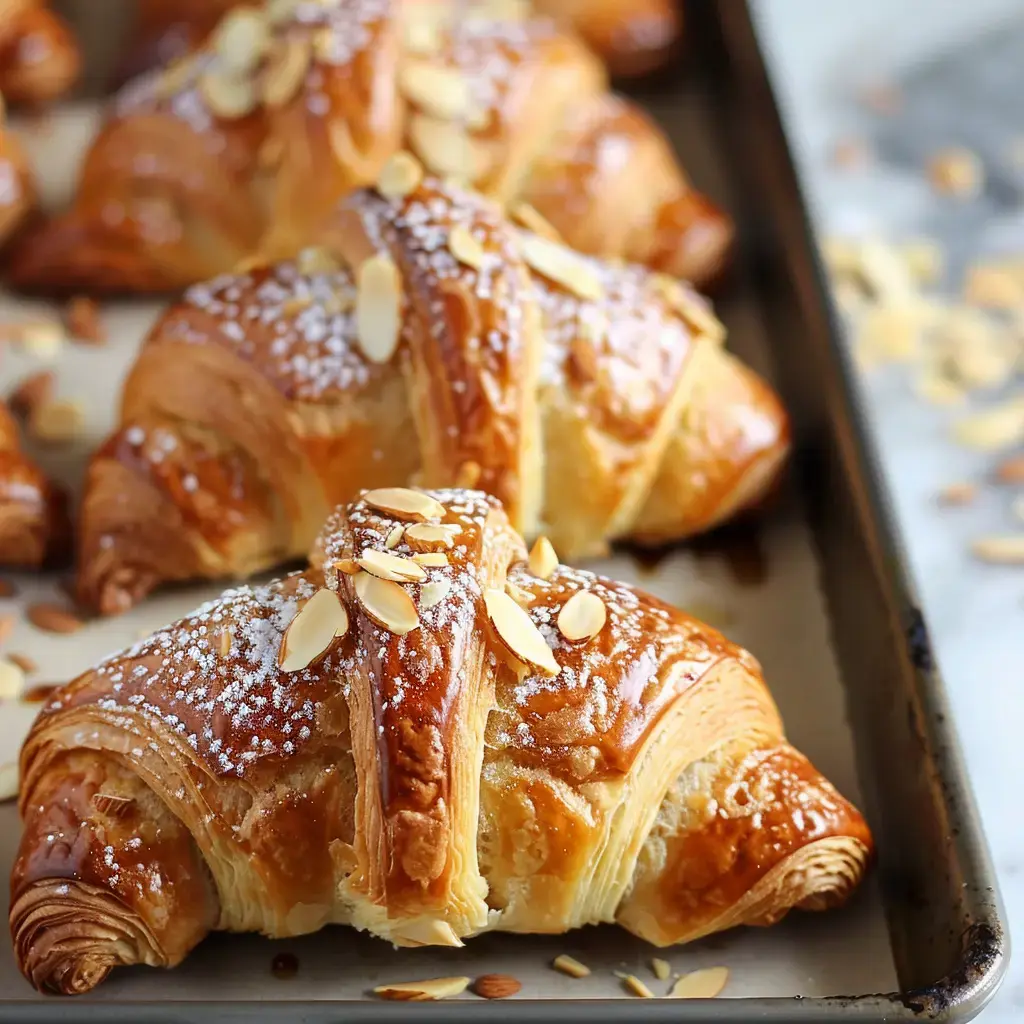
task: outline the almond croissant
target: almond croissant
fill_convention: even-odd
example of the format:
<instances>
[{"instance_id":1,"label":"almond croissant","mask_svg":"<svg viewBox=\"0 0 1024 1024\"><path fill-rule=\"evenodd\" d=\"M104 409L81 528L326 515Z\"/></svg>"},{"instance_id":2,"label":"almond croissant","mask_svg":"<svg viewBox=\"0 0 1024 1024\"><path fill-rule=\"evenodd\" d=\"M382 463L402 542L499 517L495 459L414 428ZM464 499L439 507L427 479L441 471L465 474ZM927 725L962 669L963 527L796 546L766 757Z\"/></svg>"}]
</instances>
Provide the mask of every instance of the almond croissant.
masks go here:
<instances>
[{"instance_id":1,"label":"almond croissant","mask_svg":"<svg viewBox=\"0 0 1024 1024\"><path fill-rule=\"evenodd\" d=\"M639 109L607 92L604 68L583 44L544 18L498 21L474 11L458 18L458 4L402 4L397 0L304 1L231 11L200 50L169 68L144 76L125 87L85 159L73 207L25 239L12 266L13 282L24 287L146 291L175 289L232 269L245 257L294 257L344 194L373 182L389 157L406 145L434 172L471 183L506 206L522 200L535 206L577 249L644 263L697 282L717 273L731 240L731 224L686 179L664 137Z\"/></svg>"},{"instance_id":2,"label":"almond croissant","mask_svg":"<svg viewBox=\"0 0 1024 1024\"><path fill-rule=\"evenodd\" d=\"M41 104L51 102L66 92L77 80L81 67L81 57L77 43L70 29L45 0L0 0L0 92L9 102L17 104Z\"/></svg>"},{"instance_id":3,"label":"almond croissant","mask_svg":"<svg viewBox=\"0 0 1024 1024\"><path fill-rule=\"evenodd\" d=\"M246 574L305 554L329 508L352 499L362 487L404 484L414 478L434 487L468 481L502 498L517 529L531 536L546 530L566 558L602 553L617 536L662 543L705 529L760 498L771 483L788 447L786 415L769 387L720 347L721 327L697 293L647 269L580 256L556 242L513 225L488 200L431 178L405 153L387 165L380 189L355 192L320 230L325 246L304 250L299 258L192 287L155 325L125 383L119 429L94 455L86 478L79 540L79 595L105 614L126 609L161 581Z\"/></svg>"},{"instance_id":4,"label":"almond croissant","mask_svg":"<svg viewBox=\"0 0 1024 1024\"><path fill-rule=\"evenodd\" d=\"M475 491L372 490L327 521L309 569L265 586L232 590L69 683L46 704L22 749L20 810L26 826L12 874L10 921L19 966L36 988L65 993L87 992L118 965L173 966L214 929L293 936L343 922L397 944L458 946L482 930L559 933L589 923L616 922L657 946L683 942L738 924L770 925L794 907L821 909L843 902L863 875L873 845L863 818L787 741L756 660L715 631L639 590L561 565L530 570L523 543L495 499Z\"/></svg>"}]
</instances>

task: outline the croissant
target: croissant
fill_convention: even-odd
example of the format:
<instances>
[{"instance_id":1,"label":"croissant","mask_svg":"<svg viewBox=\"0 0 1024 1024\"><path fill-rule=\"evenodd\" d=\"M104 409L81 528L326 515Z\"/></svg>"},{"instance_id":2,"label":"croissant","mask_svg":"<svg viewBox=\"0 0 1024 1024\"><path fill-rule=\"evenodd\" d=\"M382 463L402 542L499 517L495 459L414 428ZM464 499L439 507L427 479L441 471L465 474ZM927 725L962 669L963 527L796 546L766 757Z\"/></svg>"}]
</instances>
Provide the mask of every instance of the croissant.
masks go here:
<instances>
[{"instance_id":1,"label":"croissant","mask_svg":"<svg viewBox=\"0 0 1024 1024\"><path fill-rule=\"evenodd\" d=\"M726 257L733 231L727 218L689 184L664 136L637 107L607 92L603 66L583 44L542 18L500 22L473 12L459 19L457 3L399 5L396 0L348 0L334 5L304 4L233 10L196 54L127 85L86 156L72 209L32 233L18 250L11 279L19 287L154 291L176 289L235 268L243 259L294 257L346 193L374 182L388 158L405 145L439 176L458 176L505 205L529 202L579 250L643 263L699 283L716 276Z\"/></svg>"},{"instance_id":2,"label":"croissant","mask_svg":"<svg viewBox=\"0 0 1024 1024\"><path fill-rule=\"evenodd\" d=\"M125 381L119 429L95 452L88 470L80 518L78 589L81 601L105 613L124 610L164 580L245 575L305 554L329 508L352 499L362 487L404 484L414 478L433 487L469 482L502 498L516 528L531 536L544 529L567 558L604 553L610 539L627 536L655 544L705 529L762 498L788 450L788 426L781 404L765 383L720 347L722 327L696 292L644 268L587 258L508 221L491 201L423 175L414 159L403 153L386 166L379 188L352 194L321 231L324 244L286 261L195 286L157 322Z\"/></svg>"},{"instance_id":3,"label":"croissant","mask_svg":"<svg viewBox=\"0 0 1024 1024\"><path fill-rule=\"evenodd\" d=\"M81 68L81 58L76 40L69 28L45 0L3 0L0 4L0 92L11 103L41 104L51 102L66 92L77 81Z\"/></svg>"},{"instance_id":4,"label":"croissant","mask_svg":"<svg viewBox=\"0 0 1024 1024\"><path fill-rule=\"evenodd\" d=\"M403 946L455 945L483 930L558 933L590 923L614 921L657 946L687 941L738 924L771 924L792 908L821 909L843 902L865 872L873 842L862 818L786 739L755 659L714 630L634 588L554 563L534 566L497 500L479 491L372 490L328 519L309 569L265 586L237 588L72 681L46 704L22 748L20 808L25 827L11 882L10 924L19 966L36 988L65 993L87 992L119 964L173 966L212 929L292 936L342 922Z\"/></svg>"},{"instance_id":5,"label":"croissant","mask_svg":"<svg viewBox=\"0 0 1024 1024\"><path fill-rule=\"evenodd\" d=\"M6 114L2 95L0 95L0 247L6 246L36 207L38 198L35 182L24 150L16 136L6 128Z\"/></svg>"}]
</instances>

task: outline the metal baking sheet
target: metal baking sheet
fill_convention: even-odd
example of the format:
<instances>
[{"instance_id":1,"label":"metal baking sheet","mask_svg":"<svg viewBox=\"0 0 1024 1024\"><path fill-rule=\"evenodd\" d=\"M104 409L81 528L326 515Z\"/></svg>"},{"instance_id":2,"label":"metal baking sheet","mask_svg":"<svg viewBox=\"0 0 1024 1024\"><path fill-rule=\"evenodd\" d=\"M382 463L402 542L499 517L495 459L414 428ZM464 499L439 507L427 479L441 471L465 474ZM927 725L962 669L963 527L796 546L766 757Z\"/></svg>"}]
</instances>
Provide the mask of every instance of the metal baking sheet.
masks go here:
<instances>
[{"instance_id":1,"label":"metal baking sheet","mask_svg":"<svg viewBox=\"0 0 1024 1024\"><path fill-rule=\"evenodd\" d=\"M841 790L865 808L879 843L879 866L848 908L828 914L795 914L772 929L741 929L661 953L677 972L724 964L732 972L724 996L714 1001L638 1000L625 994L613 971L634 971L659 990L646 965L656 951L617 928L590 928L558 937L484 935L460 950L399 950L339 927L297 940L271 942L256 936L212 936L172 973L142 968L117 971L96 992L72 1002L37 995L18 973L9 949L0 950L0 1017L11 1020L181 1021L246 1020L332 1021L405 1016L553 1020L559 1018L750 1021L965 1019L979 1009L998 980L1007 945L994 882L930 657L926 631L908 584L834 338L792 170L745 5L692 4L689 30L701 43L680 74L642 97L679 146L698 183L739 215L744 242L741 260L721 304L733 347L777 381L796 419L800 457L776 505L765 518L652 561L625 551L592 567L645 588L700 615L757 654L795 742ZM89 451L111 426L122 376L160 303L118 302L103 306L112 341L102 350L68 345L55 366L61 395L85 402L86 433L72 448L38 452L41 463L75 488ZM178 616L221 588L204 584L161 593L130 614L62 638L38 633L20 618L5 649L30 654L40 665L33 682L64 681L104 655ZM20 126L53 202L67 191L97 108L84 102ZM514 974L524 985L516 999L489 1003L470 995L443 1004L387 1004L366 999L367 990L384 981L494 971ZM0 717L0 761L12 758L35 710L31 705L6 704ZM0 614L59 593L60 577L16 577L18 597L0 601ZM0 868L8 869L19 835L14 806L0 806ZM55 313L55 306L3 296L0 320ZM585 960L595 973L582 981L565 978L547 965L561 951ZM0 366L2 390L39 364L13 351ZM299 969L288 979L274 974L274 957L292 955Z\"/></svg>"}]
</instances>

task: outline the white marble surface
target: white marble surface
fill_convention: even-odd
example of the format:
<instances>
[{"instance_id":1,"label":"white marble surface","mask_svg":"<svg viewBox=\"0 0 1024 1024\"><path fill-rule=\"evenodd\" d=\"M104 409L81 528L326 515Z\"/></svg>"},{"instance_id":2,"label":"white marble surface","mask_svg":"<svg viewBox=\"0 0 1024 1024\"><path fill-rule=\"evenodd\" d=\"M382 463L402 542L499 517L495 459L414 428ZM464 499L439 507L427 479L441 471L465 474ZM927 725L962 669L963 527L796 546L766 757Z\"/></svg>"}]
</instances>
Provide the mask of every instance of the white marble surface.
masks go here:
<instances>
[{"instance_id":1,"label":"white marble surface","mask_svg":"<svg viewBox=\"0 0 1024 1024\"><path fill-rule=\"evenodd\" d=\"M1024 1013L1024 832L1018 816L1017 781L1024 766L1019 730L1024 723L1021 664L1024 659L1024 569L983 566L972 561L965 546L973 535L1010 530L1009 494L989 488L976 506L953 512L935 507L937 490L951 481L983 477L994 460L959 448L948 438L951 413L925 404L912 395L905 372L891 371L861 379L887 477L951 698L1019 952L1002 989L981 1019L987 1024L1015 1021ZM858 82L901 79L935 58L994 32L1024 32L1024 6L1017 0L871 0L826 4L816 0L752 0L770 56L772 71L820 233L877 230L898 237L936 228L952 245L956 262L991 251L1011 249L1024 254L1024 197L1011 189L981 197L977 211L943 211L917 171L884 159L856 175L831 168L828 160L829 144L849 134L865 132L864 113L849 99ZM974 129L974 113L963 112L933 144L937 148ZM1005 137L1024 137L1024 110L1009 105Z\"/></svg>"}]
</instances>

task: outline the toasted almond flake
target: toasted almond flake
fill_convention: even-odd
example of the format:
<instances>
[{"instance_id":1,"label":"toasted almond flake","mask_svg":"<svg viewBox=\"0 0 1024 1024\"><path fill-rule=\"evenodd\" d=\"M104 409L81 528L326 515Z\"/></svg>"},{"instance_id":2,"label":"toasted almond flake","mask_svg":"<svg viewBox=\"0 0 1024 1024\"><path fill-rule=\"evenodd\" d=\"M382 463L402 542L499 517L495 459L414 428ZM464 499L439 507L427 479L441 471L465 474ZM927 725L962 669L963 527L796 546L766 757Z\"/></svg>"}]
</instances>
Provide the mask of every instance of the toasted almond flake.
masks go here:
<instances>
[{"instance_id":1,"label":"toasted almond flake","mask_svg":"<svg viewBox=\"0 0 1024 1024\"><path fill-rule=\"evenodd\" d=\"M938 494L938 500L941 505L948 506L961 506L971 504L977 496L978 490L977 485L969 482L956 482L943 487Z\"/></svg>"},{"instance_id":2,"label":"toasted almond flake","mask_svg":"<svg viewBox=\"0 0 1024 1024\"><path fill-rule=\"evenodd\" d=\"M918 239L903 244L900 248L901 254L910 273L917 283L924 285L936 283L942 276L944 269L944 254L940 246L933 241L926 239Z\"/></svg>"},{"instance_id":3,"label":"toasted almond flake","mask_svg":"<svg viewBox=\"0 0 1024 1024\"><path fill-rule=\"evenodd\" d=\"M531 268L553 282L564 287L581 299L595 301L603 297L603 288L600 280L592 269L582 258L566 247L535 235L524 235L520 240L520 249L524 259Z\"/></svg>"},{"instance_id":4,"label":"toasted almond flake","mask_svg":"<svg viewBox=\"0 0 1024 1024\"><path fill-rule=\"evenodd\" d=\"M954 425L954 436L958 441L966 446L982 450L994 450L1016 444L1024 441L1024 397L1018 397L1002 404L962 419Z\"/></svg>"},{"instance_id":5,"label":"toasted almond flake","mask_svg":"<svg viewBox=\"0 0 1024 1024\"><path fill-rule=\"evenodd\" d=\"M456 475L455 487L462 489L471 489L475 488L479 481L482 470L477 462L469 460L460 465Z\"/></svg>"},{"instance_id":6,"label":"toasted almond flake","mask_svg":"<svg viewBox=\"0 0 1024 1024\"><path fill-rule=\"evenodd\" d=\"M467 133L463 125L457 122L441 120L422 113L414 113L409 119L408 136L411 147L423 163L435 174L468 183L474 182L486 172L489 162L484 151Z\"/></svg>"},{"instance_id":7,"label":"toasted almond flake","mask_svg":"<svg viewBox=\"0 0 1024 1024\"><path fill-rule=\"evenodd\" d=\"M99 813L113 819L120 819L125 817L133 807L135 803L134 799L120 795L97 792L91 797L91 803Z\"/></svg>"},{"instance_id":8,"label":"toasted almond flake","mask_svg":"<svg viewBox=\"0 0 1024 1024\"><path fill-rule=\"evenodd\" d=\"M976 153L964 147L949 147L933 155L928 161L927 173L934 189L941 194L966 199L978 196L984 184L984 167Z\"/></svg>"},{"instance_id":9,"label":"toasted almond flake","mask_svg":"<svg viewBox=\"0 0 1024 1024\"><path fill-rule=\"evenodd\" d=\"M14 699L19 696L24 687L25 677L23 670L10 659L0 659L0 700Z\"/></svg>"},{"instance_id":10,"label":"toasted almond flake","mask_svg":"<svg viewBox=\"0 0 1024 1024\"><path fill-rule=\"evenodd\" d=\"M476 979L472 987L473 992L484 999L500 999L507 998L518 993L522 988L522 984L515 978L506 974L485 974Z\"/></svg>"},{"instance_id":11,"label":"toasted almond flake","mask_svg":"<svg viewBox=\"0 0 1024 1024\"><path fill-rule=\"evenodd\" d=\"M65 318L68 330L72 338L83 343L93 345L103 345L107 339L107 333L101 317L99 307L95 300L87 296L74 296L68 303L65 314Z\"/></svg>"},{"instance_id":12,"label":"toasted almond flake","mask_svg":"<svg viewBox=\"0 0 1024 1024\"><path fill-rule=\"evenodd\" d=\"M60 355L66 335L61 323L51 320L40 319L27 321L13 327L13 338L29 355L46 362L55 362Z\"/></svg>"},{"instance_id":13,"label":"toasted almond flake","mask_svg":"<svg viewBox=\"0 0 1024 1024\"><path fill-rule=\"evenodd\" d=\"M615 974L622 981L623 985L631 994L641 998L655 998L654 994L644 982L634 975L616 971Z\"/></svg>"},{"instance_id":14,"label":"toasted almond flake","mask_svg":"<svg viewBox=\"0 0 1024 1024\"><path fill-rule=\"evenodd\" d=\"M1024 281L1010 269L994 265L977 265L968 269L964 284L964 299L970 303L996 309L1012 310L1024 306Z\"/></svg>"},{"instance_id":15,"label":"toasted almond flake","mask_svg":"<svg viewBox=\"0 0 1024 1024\"><path fill-rule=\"evenodd\" d=\"M364 260L357 272L356 329L359 344L367 358L376 363L387 363L397 348L401 326L402 293L400 273L393 260L387 254L378 254Z\"/></svg>"},{"instance_id":16,"label":"toasted almond flake","mask_svg":"<svg viewBox=\"0 0 1024 1024\"><path fill-rule=\"evenodd\" d=\"M894 246L879 238L871 238L862 242L855 250L856 255L855 272L878 301L909 304L919 297L915 281L905 261Z\"/></svg>"},{"instance_id":17,"label":"toasted almond flake","mask_svg":"<svg viewBox=\"0 0 1024 1024\"><path fill-rule=\"evenodd\" d=\"M713 967L692 972L678 978L668 996L675 998L713 998L719 995L726 985L729 975L728 969L724 967Z\"/></svg>"},{"instance_id":18,"label":"toasted almond flake","mask_svg":"<svg viewBox=\"0 0 1024 1024\"><path fill-rule=\"evenodd\" d=\"M393 550L401 541L405 531L405 527L399 524L392 527L385 540L384 544L385 550Z\"/></svg>"},{"instance_id":19,"label":"toasted almond flake","mask_svg":"<svg viewBox=\"0 0 1024 1024\"><path fill-rule=\"evenodd\" d=\"M965 392L961 387L940 373L932 369L919 376L914 385L915 391L920 397L936 405L946 405L961 404L965 399Z\"/></svg>"},{"instance_id":20,"label":"toasted almond flake","mask_svg":"<svg viewBox=\"0 0 1024 1024\"><path fill-rule=\"evenodd\" d=\"M421 611L427 610L440 602L448 595L451 585L450 581L444 578L440 578L426 583L419 589L419 607Z\"/></svg>"},{"instance_id":21,"label":"toasted almond flake","mask_svg":"<svg viewBox=\"0 0 1024 1024\"><path fill-rule=\"evenodd\" d=\"M582 978L590 976L591 972L590 968L571 956L564 954L560 954L552 961L552 967L560 972L575 978Z\"/></svg>"},{"instance_id":22,"label":"toasted almond flake","mask_svg":"<svg viewBox=\"0 0 1024 1024\"><path fill-rule=\"evenodd\" d=\"M671 974L671 966L666 960L659 958L652 958L651 963L651 968L656 978L661 981L668 980Z\"/></svg>"},{"instance_id":23,"label":"toasted almond flake","mask_svg":"<svg viewBox=\"0 0 1024 1024\"><path fill-rule=\"evenodd\" d=\"M45 370L31 374L22 379L8 398L8 403L13 412L17 415L30 418L35 408L51 399L54 391L56 380L53 371Z\"/></svg>"},{"instance_id":24,"label":"toasted almond flake","mask_svg":"<svg viewBox=\"0 0 1024 1024\"><path fill-rule=\"evenodd\" d=\"M18 774L18 765L14 762L7 762L0 765L0 801L7 801L15 798L18 794L19 783Z\"/></svg>"},{"instance_id":25,"label":"toasted almond flake","mask_svg":"<svg viewBox=\"0 0 1024 1024\"><path fill-rule=\"evenodd\" d=\"M542 579L548 579L558 566L559 560L554 548L546 536L539 536L530 550L528 564L531 573Z\"/></svg>"},{"instance_id":26,"label":"toasted almond flake","mask_svg":"<svg viewBox=\"0 0 1024 1024\"><path fill-rule=\"evenodd\" d=\"M312 61L312 46L309 37L291 36L276 47L272 54L267 72L263 82L263 100L271 108L281 108L293 99L303 83Z\"/></svg>"},{"instance_id":27,"label":"toasted almond flake","mask_svg":"<svg viewBox=\"0 0 1024 1024\"><path fill-rule=\"evenodd\" d=\"M1018 454L1002 461L996 468L995 477L999 483L1016 485L1024 483L1024 454Z\"/></svg>"},{"instance_id":28,"label":"toasted almond flake","mask_svg":"<svg viewBox=\"0 0 1024 1024\"><path fill-rule=\"evenodd\" d=\"M322 274L337 273L342 267L331 252L322 246L313 246L302 249L296 258L297 268L302 275L309 276Z\"/></svg>"},{"instance_id":29,"label":"toasted almond flake","mask_svg":"<svg viewBox=\"0 0 1024 1024\"><path fill-rule=\"evenodd\" d=\"M560 670L551 650L540 631L526 612L502 590L490 588L484 592L485 606L490 620L498 638L514 657L552 677L557 676Z\"/></svg>"},{"instance_id":30,"label":"toasted almond flake","mask_svg":"<svg viewBox=\"0 0 1024 1024\"><path fill-rule=\"evenodd\" d=\"M399 151L390 158L384 166L376 182L376 188L385 198L392 199L403 198L416 190L422 181L424 174L422 165L413 154L406 151Z\"/></svg>"},{"instance_id":31,"label":"toasted almond flake","mask_svg":"<svg viewBox=\"0 0 1024 1024\"><path fill-rule=\"evenodd\" d=\"M415 5L410 5L412 9L403 17L403 30L405 47L408 52L423 56L431 56L439 52L441 45L440 27L436 15L430 14L415 16Z\"/></svg>"},{"instance_id":32,"label":"toasted almond flake","mask_svg":"<svg viewBox=\"0 0 1024 1024\"><path fill-rule=\"evenodd\" d=\"M15 652L8 653L8 659L24 673L27 675L35 672L38 668L38 664L30 656Z\"/></svg>"},{"instance_id":33,"label":"toasted almond flake","mask_svg":"<svg viewBox=\"0 0 1024 1024\"><path fill-rule=\"evenodd\" d=\"M405 528L405 542L416 552L428 552L441 548L449 549L453 547L457 531L449 525L418 524Z\"/></svg>"},{"instance_id":34,"label":"toasted almond flake","mask_svg":"<svg viewBox=\"0 0 1024 1024\"><path fill-rule=\"evenodd\" d=\"M420 625L417 609L407 591L396 582L385 580L366 572L362 572L353 577L357 597L370 619L382 627L397 635L403 636Z\"/></svg>"},{"instance_id":35,"label":"toasted almond flake","mask_svg":"<svg viewBox=\"0 0 1024 1024\"><path fill-rule=\"evenodd\" d=\"M557 620L558 627L563 636L570 641L590 640L599 633L606 623L607 611L603 601L595 594L589 591L578 591L565 604L559 613Z\"/></svg>"},{"instance_id":36,"label":"toasted almond flake","mask_svg":"<svg viewBox=\"0 0 1024 1024\"><path fill-rule=\"evenodd\" d=\"M290 298L283 303L281 309L283 314L287 317L294 317L310 307L312 300L311 296L304 295Z\"/></svg>"},{"instance_id":37,"label":"toasted almond flake","mask_svg":"<svg viewBox=\"0 0 1024 1024\"><path fill-rule=\"evenodd\" d=\"M378 488L366 492L363 496L363 500L372 507L406 521L419 522L441 517L445 514L445 507L429 494L408 488Z\"/></svg>"},{"instance_id":38,"label":"toasted almond flake","mask_svg":"<svg viewBox=\"0 0 1024 1024\"><path fill-rule=\"evenodd\" d=\"M709 304L685 287L678 281L664 274L654 274L651 279L655 288L670 308L674 310L694 333L704 335L716 341L724 340L726 334L725 327L714 314Z\"/></svg>"},{"instance_id":39,"label":"toasted almond flake","mask_svg":"<svg viewBox=\"0 0 1024 1024\"><path fill-rule=\"evenodd\" d=\"M532 205L522 202L517 202L511 207L510 214L512 220L528 230L541 237L556 243L562 243L563 239L557 229Z\"/></svg>"},{"instance_id":40,"label":"toasted almond flake","mask_svg":"<svg viewBox=\"0 0 1024 1024\"><path fill-rule=\"evenodd\" d=\"M278 654L278 664L282 672L296 672L302 670L326 652L336 637L343 637L350 627L348 614L338 594L325 588L321 588L303 604L285 631Z\"/></svg>"},{"instance_id":41,"label":"toasted almond flake","mask_svg":"<svg viewBox=\"0 0 1024 1024\"><path fill-rule=\"evenodd\" d=\"M348 558L344 558L332 562L332 566L339 572L349 575L355 575L361 571L359 565L354 559Z\"/></svg>"},{"instance_id":42,"label":"toasted almond flake","mask_svg":"<svg viewBox=\"0 0 1024 1024\"><path fill-rule=\"evenodd\" d=\"M429 979L422 981L391 984L378 986L372 992L384 999L403 1001L419 1001L438 1000L459 995L468 987L470 980L467 976Z\"/></svg>"},{"instance_id":43,"label":"toasted almond flake","mask_svg":"<svg viewBox=\"0 0 1024 1024\"><path fill-rule=\"evenodd\" d=\"M64 444L74 440L80 433L84 419L84 414L80 403L68 400L49 400L37 405L31 415L29 422L29 430L36 439L49 444Z\"/></svg>"},{"instance_id":44,"label":"toasted almond flake","mask_svg":"<svg viewBox=\"0 0 1024 1024\"><path fill-rule=\"evenodd\" d=\"M252 7L241 7L230 11L221 19L213 35L213 47L224 67L231 74L241 76L253 70L267 51L271 40L270 28L264 13Z\"/></svg>"},{"instance_id":45,"label":"toasted almond flake","mask_svg":"<svg viewBox=\"0 0 1024 1024\"><path fill-rule=\"evenodd\" d=\"M419 564L407 557L367 548L357 562L360 568L381 579L402 583L426 580L426 574Z\"/></svg>"},{"instance_id":46,"label":"toasted almond flake","mask_svg":"<svg viewBox=\"0 0 1024 1024\"><path fill-rule=\"evenodd\" d=\"M203 73L199 80L199 90L210 110L217 117L231 120L240 119L255 111L259 98L254 84L247 78L240 78L214 70L210 70Z\"/></svg>"},{"instance_id":47,"label":"toasted almond flake","mask_svg":"<svg viewBox=\"0 0 1024 1024\"><path fill-rule=\"evenodd\" d=\"M270 24L274 26L282 25L292 19L301 0L267 0L265 14Z\"/></svg>"},{"instance_id":48,"label":"toasted almond flake","mask_svg":"<svg viewBox=\"0 0 1024 1024\"><path fill-rule=\"evenodd\" d=\"M230 653L233 640L233 633L231 629L224 629L220 634L220 653L222 658L228 657Z\"/></svg>"},{"instance_id":49,"label":"toasted almond flake","mask_svg":"<svg viewBox=\"0 0 1024 1024\"><path fill-rule=\"evenodd\" d=\"M422 566L431 567L441 567L448 564L448 556L443 552L424 552L420 553L415 553L412 557L413 561Z\"/></svg>"},{"instance_id":50,"label":"toasted almond flake","mask_svg":"<svg viewBox=\"0 0 1024 1024\"><path fill-rule=\"evenodd\" d=\"M983 536L971 542L971 550L974 556L983 561L996 564L1015 565L1024 565L1024 533L1018 534Z\"/></svg>"},{"instance_id":51,"label":"toasted almond flake","mask_svg":"<svg viewBox=\"0 0 1024 1024\"><path fill-rule=\"evenodd\" d=\"M505 589L507 594L522 608L528 608L534 601L534 595L520 587L510 580L506 580Z\"/></svg>"},{"instance_id":52,"label":"toasted almond flake","mask_svg":"<svg viewBox=\"0 0 1024 1024\"><path fill-rule=\"evenodd\" d=\"M77 615L60 606L50 603L42 602L30 605L26 612L26 616L33 626L44 631L59 634L68 634L76 632L83 627L84 623Z\"/></svg>"},{"instance_id":53,"label":"toasted almond flake","mask_svg":"<svg viewBox=\"0 0 1024 1024\"><path fill-rule=\"evenodd\" d=\"M449 233L448 247L453 256L462 264L475 270L480 270L484 263L485 253L482 246L465 225L460 224L453 226Z\"/></svg>"},{"instance_id":54,"label":"toasted almond flake","mask_svg":"<svg viewBox=\"0 0 1024 1024\"><path fill-rule=\"evenodd\" d=\"M464 119L470 107L470 96L469 81L457 68L419 60L407 61L399 73L399 88L405 98L431 116L445 120Z\"/></svg>"}]
</instances>

